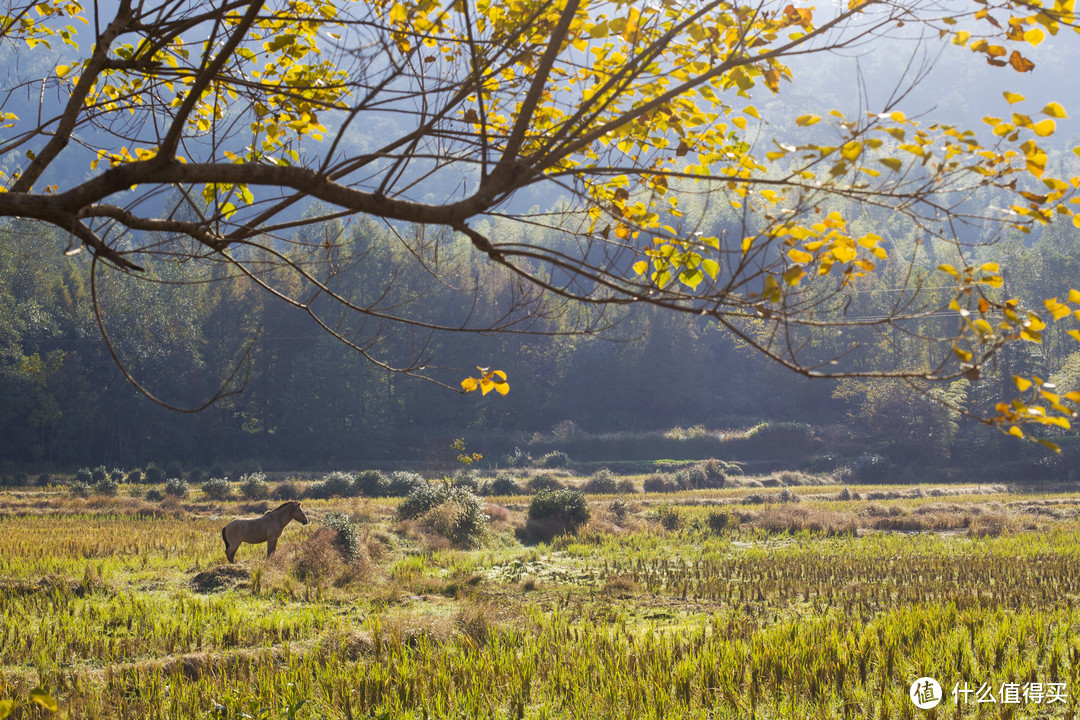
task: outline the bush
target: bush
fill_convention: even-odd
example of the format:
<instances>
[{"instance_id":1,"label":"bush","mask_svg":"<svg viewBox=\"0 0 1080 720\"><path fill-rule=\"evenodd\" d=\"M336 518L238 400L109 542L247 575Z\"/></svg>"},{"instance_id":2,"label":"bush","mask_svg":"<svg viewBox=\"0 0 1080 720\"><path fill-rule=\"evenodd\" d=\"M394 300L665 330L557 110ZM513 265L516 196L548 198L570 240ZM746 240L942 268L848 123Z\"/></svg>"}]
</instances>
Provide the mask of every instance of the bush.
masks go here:
<instances>
[{"instance_id":1,"label":"bush","mask_svg":"<svg viewBox=\"0 0 1080 720\"><path fill-rule=\"evenodd\" d=\"M585 484L584 488L585 492L593 494L614 494L617 490L617 482L613 473L609 468L602 468L595 473Z\"/></svg>"},{"instance_id":2,"label":"bush","mask_svg":"<svg viewBox=\"0 0 1080 720\"><path fill-rule=\"evenodd\" d=\"M358 531L348 515L342 512L333 511L325 514L319 521L321 525L336 532L333 544L346 562L352 562L358 559L360 555L361 543Z\"/></svg>"},{"instance_id":3,"label":"bush","mask_svg":"<svg viewBox=\"0 0 1080 720\"><path fill-rule=\"evenodd\" d=\"M163 500L165 496L159 489L155 488L149 488L145 494L145 500L153 502L159 502Z\"/></svg>"},{"instance_id":4,"label":"bush","mask_svg":"<svg viewBox=\"0 0 1080 720\"><path fill-rule=\"evenodd\" d=\"M684 520L683 515L675 508L667 504L658 506L652 514L653 519L668 531L674 531L679 529L683 526Z\"/></svg>"},{"instance_id":5,"label":"bush","mask_svg":"<svg viewBox=\"0 0 1080 720\"><path fill-rule=\"evenodd\" d=\"M615 522L621 525L625 521L629 508L628 502L621 498L617 498L610 503L608 509Z\"/></svg>"},{"instance_id":6,"label":"bush","mask_svg":"<svg viewBox=\"0 0 1080 720\"><path fill-rule=\"evenodd\" d=\"M173 460L165 465L164 472L167 478L182 478L184 475L184 469L182 464L178 460Z\"/></svg>"},{"instance_id":7,"label":"bush","mask_svg":"<svg viewBox=\"0 0 1080 720\"><path fill-rule=\"evenodd\" d=\"M643 488L644 492L666 493L678 491L678 485L670 475L659 473L655 473L643 482Z\"/></svg>"},{"instance_id":8,"label":"bush","mask_svg":"<svg viewBox=\"0 0 1080 720\"><path fill-rule=\"evenodd\" d=\"M178 478L171 478L165 481L164 490L165 494L176 497L186 497L189 491L189 487L186 481Z\"/></svg>"},{"instance_id":9,"label":"bush","mask_svg":"<svg viewBox=\"0 0 1080 720\"><path fill-rule=\"evenodd\" d=\"M96 466L91 472L92 477L92 481L94 484L98 484L107 477L107 472L104 466Z\"/></svg>"},{"instance_id":10,"label":"bush","mask_svg":"<svg viewBox=\"0 0 1080 720\"><path fill-rule=\"evenodd\" d=\"M284 501L297 499L301 498L301 492L297 485L289 481L282 481L275 486L271 492L271 497L276 500Z\"/></svg>"},{"instance_id":11,"label":"bush","mask_svg":"<svg viewBox=\"0 0 1080 720\"><path fill-rule=\"evenodd\" d=\"M143 478L141 470L135 469L128 472L126 480L129 484L137 484L141 483Z\"/></svg>"},{"instance_id":12,"label":"bush","mask_svg":"<svg viewBox=\"0 0 1080 720\"><path fill-rule=\"evenodd\" d=\"M264 475L260 472L256 472L248 475L242 476L240 480L239 489L244 498L251 501L266 499L270 493L270 489Z\"/></svg>"},{"instance_id":13,"label":"bush","mask_svg":"<svg viewBox=\"0 0 1080 720\"><path fill-rule=\"evenodd\" d=\"M552 491L542 490L531 501L528 512L528 520L534 523L549 525L556 535L560 532L576 532L578 528L588 521L590 515L584 494L575 490L564 489Z\"/></svg>"},{"instance_id":14,"label":"bush","mask_svg":"<svg viewBox=\"0 0 1080 720\"><path fill-rule=\"evenodd\" d=\"M213 500L223 500L231 496L232 492L232 484L227 478L218 477L207 480L200 485L205 496Z\"/></svg>"},{"instance_id":15,"label":"bush","mask_svg":"<svg viewBox=\"0 0 1080 720\"><path fill-rule=\"evenodd\" d=\"M709 459L700 464L705 477L705 487L710 488L720 488L724 487L727 478L725 465L721 461L714 459Z\"/></svg>"},{"instance_id":16,"label":"bush","mask_svg":"<svg viewBox=\"0 0 1080 720\"><path fill-rule=\"evenodd\" d=\"M119 484L124 481L125 474L124 471L118 468L115 468L109 472L109 478Z\"/></svg>"},{"instance_id":17,"label":"bush","mask_svg":"<svg viewBox=\"0 0 1080 720\"><path fill-rule=\"evenodd\" d=\"M527 488L533 492L539 492L543 490L552 491L563 489L563 485L555 478L549 475L538 475L527 481Z\"/></svg>"},{"instance_id":18,"label":"bush","mask_svg":"<svg viewBox=\"0 0 1080 720\"><path fill-rule=\"evenodd\" d=\"M144 481L149 484L157 484L163 482L165 479L165 474L163 470L153 462L152 462L147 465L143 474Z\"/></svg>"},{"instance_id":19,"label":"bush","mask_svg":"<svg viewBox=\"0 0 1080 720\"><path fill-rule=\"evenodd\" d=\"M92 472L89 468L84 467L77 470L74 479L74 483L81 483L87 485L92 485L94 482Z\"/></svg>"},{"instance_id":20,"label":"bush","mask_svg":"<svg viewBox=\"0 0 1080 720\"><path fill-rule=\"evenodd\" d=\"M785 488L779 492L775 498L777 502L784 503L798 503L801 499L798 494L788 488Z\"/></svg>"},{"instance_id":21,"label":"bush","mask_svg":"<svg viewBox=\"0 0 1080 720\"><path fill-rule=\"evenodd\" d=\"M424 528L445 538L455 545L462 547L475 545L486 529L488 517L483 512L479 498L466 489L447 485L433 486L424 481L422 486L418 484L398 508L398 518L402 520L418 519Z\"/></svg>"},{"instance_id":22,"label":"bush","mask_svg":"<svg viewBox=\"0 0 1080 720\"><path fill-rule=\"evenodd\" d=\"M491 495L516 495L523 494L523 490L517 482L515 477L508 473L501 473L487 485L486 494Z\"/></svg>"},{"instance_id":23,"label":"bush","mask_svg":"<svg viewBox=\"0 0 1080 720\"><path fill-rule=\"evenodd\" d=\"M529 467L533 462L532 456L527 452L522 450L516 446L513 452L506 456L505 461L510 467L519 468Z\"/></svg>"},{"instance_id":24,"label":"bush","mask_svg":"<svg viewBox=\"0 0 1080 720\"><path fill-rule=\"evenodd\" d=\"M50 485L52 481L52 476L48 473L42 473L37 476L35 484L40 487L44 487Z\"/></svg>"},{"instance_id":25,"label":"bush","mask_svg":"<svg viewBox=\"0 0 1080 720\"><path fill-rule=\"evenodd\" d=\"M475 494L479 492L479 483L474 472L470 471L465 471L457 473L451 483L453 487L463 488Z\"/></svg>"},{"instance_id":26,"label":"bush","mask_svg":"<svg viewBox=\"0 0 1080 720\"><path fill-rule=\"evenodd\" d=\"M623 494L634 494L638 492L637 488L633 481L628 478L624 478L619 480L616 487L616 492Z\"/></svg>"},{"instance_id":27,"label":"bush","mask_svg":"<svg viewBox=\"0 0 1080 720\"><path fill-rule=\"evenodd\" d=\"M391 496L407 496L413 493L414 490L421 489L429 483L420 475L416 473L407 471L395 471L389 477L387 487L387 494Z\"/></svg>"},{"instance_id":28,"label":"bush","mask_svg":"<svg viewBox=\"0 0 1080 720\"><path fill-rule=\"evenodd\" d=\"M725 510L711 510L706 517L706 525L709 530L714 533L720 535L724 534L736 527L737 521L729 511Z\"/></svg>"},{"instance_id":29,"label":"bush","mask_svg":"<svg viewBox=\"0 0 1080 720\"><path fill-rule=\"evenodd\" d=\"M188 472L187 480L191 485L200 484L209 477L202 471L197 469L193 469ZM223 476L215 476L219 478Z\"/></svg>"},{"instance_id":30,"label":"bush","mask_svg":"<svg viewBox=\"0 0 1080 720\"><path fill-rule=\"evenodd\" d=\"M542 456L538 462L536 463L538 467L547 468L566 468L570 463L570 458L565 452L559 451L552 451Z\"/></svg>"},{"instance_id":31,"label":"bush","mask_svg":"<svg viewBox=\"0 0 1080 720\"><path fill-rule=\"evenodd\" d=\"M371 469L360 472L354 479L354 489L357 494L368 497L383 497L389 494L389 481L383 473L377 470Z\"/></svg>"},{"instance_id":32,"label":"bush","mask_svg":"<svg viewBox=\"0 0 1080 720\"><path fill-rule=\"evenodd\" d=\"M71 484L69 489L72 496L85 498L90 496L93 492L93 486L89 483L80 480L76 480Z\"/></svg>"},{"instance_id":33,"label":"bush","mask_svg":"<svg viewBox=\"0 0 1080 720\"><path fill-rule=\"evenodd\" d=\"M352 497L356 491L354 478L346 473L340 472L333 472L328 474L321 480L309 486L305 496L315 499L328 499L334 497Z\"/></svg>"},{"instance_id":34,"label":"bush","mask_svg":"<svg viewBox=\"0 0 1080 720\"><path fill-rule=\"evenodd\" d=\"M100 479L95 483L94 490L96 493L109 496L116 496L119 491L119 483L110 476L106 475L103 473Z\"/></svg>"}]
</instances>

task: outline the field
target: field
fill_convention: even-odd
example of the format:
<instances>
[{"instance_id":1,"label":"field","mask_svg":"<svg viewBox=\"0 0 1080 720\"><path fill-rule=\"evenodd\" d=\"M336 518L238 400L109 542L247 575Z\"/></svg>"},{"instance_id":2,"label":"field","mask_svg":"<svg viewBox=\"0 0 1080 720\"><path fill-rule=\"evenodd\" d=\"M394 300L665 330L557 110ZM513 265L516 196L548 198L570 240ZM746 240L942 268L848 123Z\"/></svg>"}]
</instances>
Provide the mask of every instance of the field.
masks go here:
<instances>
[{"instance_id":1,"label":"field","mask_svg":"<svg viewBox=\"0 0 1080 720\"><path fill-rule=\"evenodd\" d=\"M60 718L750 718L1076 717L1080 689L1080 494L1023 494L998 486L731 487L660 494L588 495L591 520L575 535L535 544L521 542L528 496L486 497L489 528L478 547L457 550L425 524L396 519L397 498L304 500L311 523L287 527L275 556L264 559L262 546L242 546L235 566L225 563L220 527L230 518L277 505L189 496L148 503L141 487L123 485L117 497L74 498L61 487L0 493L0 697L18 702L12 717L51 716L26 699L39 686L58 700ZM912 682L925 675L939 680L945 700L934 710L917 709L908 695ZM346 512L356 533L356 555L346 560L334 532L319 521L332 511Z\"/></svg>"}]
</instances>

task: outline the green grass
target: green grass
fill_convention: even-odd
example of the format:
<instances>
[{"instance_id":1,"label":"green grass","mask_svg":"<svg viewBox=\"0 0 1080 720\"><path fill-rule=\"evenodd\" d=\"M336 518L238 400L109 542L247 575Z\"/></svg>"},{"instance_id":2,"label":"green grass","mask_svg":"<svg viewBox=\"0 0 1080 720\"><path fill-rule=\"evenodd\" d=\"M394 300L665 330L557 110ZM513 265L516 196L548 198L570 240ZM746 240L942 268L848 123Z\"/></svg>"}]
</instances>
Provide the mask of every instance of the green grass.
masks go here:
<instances>
[{"instance_id":1,"label":"green grass","mask_svg":"<svg viewBox=\"0 0 1080 720\"><path fill-rule=\"evenodd\" d=\"M130 498L78 500L56 493L0 496L0 698L19 698L40 684L60 701L60 717L85 718L519 718L760 718L1074 717L1080 690L1080 544L1077 495L1043 496L977 492L921 497L895 486L853 488L863 494L902 491L895 499L837 501L837 488L799 487L800 504L741 504L747 493L777 493L779 488L745 488L631 497L621 526L608 517L609 496L591 498L592 520L578 535L527 547L514 538L526 503L492 526L483 548L455 550L414 525L393 521L396 501L346 500L305 503L313 520L332 509L351 513L361 535L361 559L344 563L317 524L288 526L275 557L264 559L262 547L242 546L238 576L226 576L219 529L243 504L205 502L197 497L154 513ZM1067 703L1003 705L953 704L951 689L956 682L998 687L1007 682L1067 683ZM938 678L949 697L933 714L915 709L906 695L911 681L926 674ZM904 533L873 530L883 516L942 531ZM720 510L732 513L734 528L719 535L708 531L708 514ZM676 530L666 530L652 518L661 503L681 517ZM854 531L830 535L805 528L839 519ZM195 579L207 571L224 579L221 588L208 592Z\"/></svg>"}]
</instances>

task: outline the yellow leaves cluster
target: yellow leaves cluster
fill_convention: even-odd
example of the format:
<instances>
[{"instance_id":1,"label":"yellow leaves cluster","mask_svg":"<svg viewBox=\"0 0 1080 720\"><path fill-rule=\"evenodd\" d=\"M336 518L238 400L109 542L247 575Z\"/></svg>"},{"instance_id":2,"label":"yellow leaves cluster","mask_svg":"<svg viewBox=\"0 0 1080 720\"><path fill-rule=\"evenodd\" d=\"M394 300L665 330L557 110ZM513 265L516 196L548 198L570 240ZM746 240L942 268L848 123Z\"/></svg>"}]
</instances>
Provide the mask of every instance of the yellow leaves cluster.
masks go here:
<instances>
[{"instance_id":1,"label":"yellow leaves cluster","mask_svg":"<svg viewBox=\"0 0 1080 720\"><path fill-rule=\"evenodd\" d=\"M461 387L466 392L472 392L478 389L485 395L493 389L501 395L506 395L509 391L509 386L505 372L477 366L477 368L480 372L480 377L467 377L461 381Z\"/></svg>"}]
</instances>

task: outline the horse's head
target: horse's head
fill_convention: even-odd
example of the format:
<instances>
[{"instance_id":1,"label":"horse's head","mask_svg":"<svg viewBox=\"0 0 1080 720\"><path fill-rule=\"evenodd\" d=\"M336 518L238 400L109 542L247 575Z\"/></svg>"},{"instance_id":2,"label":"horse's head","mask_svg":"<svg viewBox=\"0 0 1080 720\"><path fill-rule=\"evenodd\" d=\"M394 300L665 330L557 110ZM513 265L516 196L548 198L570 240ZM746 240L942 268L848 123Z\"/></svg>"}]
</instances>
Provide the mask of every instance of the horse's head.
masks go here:
<instances>
[{"instance_id":1,"label":"horse's head","mask_svg":"<svg viewBox=\"0 0 1080 720\"><path fill-rule=\"evenodd\" d=\"M292 519L293 519L304 525L308 524L308 519L302 509L299 501L295 501L292 507Z\"/></svg>"}]
</instances>

